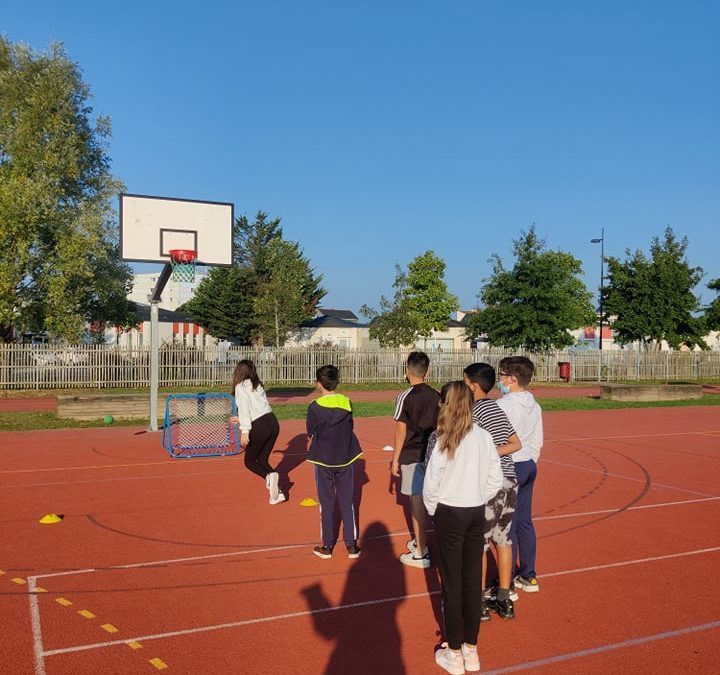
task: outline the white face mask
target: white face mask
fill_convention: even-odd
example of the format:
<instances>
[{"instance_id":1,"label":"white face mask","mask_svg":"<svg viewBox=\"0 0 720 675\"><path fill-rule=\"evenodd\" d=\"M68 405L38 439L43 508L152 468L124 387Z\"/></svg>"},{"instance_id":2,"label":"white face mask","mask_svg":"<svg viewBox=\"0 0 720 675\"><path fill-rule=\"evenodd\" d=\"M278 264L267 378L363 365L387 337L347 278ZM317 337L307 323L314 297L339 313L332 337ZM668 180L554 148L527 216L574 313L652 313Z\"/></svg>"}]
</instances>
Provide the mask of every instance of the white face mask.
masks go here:
<instances>
[{"instance_id":1,"label":"white face mask","mask_svg":"<svg viewBox=\"0 0 720 675\"><path fill-rule=\"evenodd\" d=\"M502 382L498 381L496 384L498 388L504 396L505 395L510 393L510 388Z\"/></svg>"}]
</instances>

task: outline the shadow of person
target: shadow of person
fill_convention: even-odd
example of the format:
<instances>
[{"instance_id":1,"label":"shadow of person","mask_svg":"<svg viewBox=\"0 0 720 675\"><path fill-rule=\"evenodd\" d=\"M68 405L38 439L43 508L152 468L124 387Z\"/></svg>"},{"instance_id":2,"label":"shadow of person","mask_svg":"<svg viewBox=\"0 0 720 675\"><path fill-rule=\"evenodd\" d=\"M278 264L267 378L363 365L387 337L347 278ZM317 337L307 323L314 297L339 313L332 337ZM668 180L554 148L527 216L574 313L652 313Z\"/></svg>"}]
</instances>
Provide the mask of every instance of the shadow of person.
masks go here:
<instances>
[{"instance_id":1,"label":"shadow of person","mask_svg":"<svg viewBox=\"0 0 720 675\"><path fill-rule=\"evenodd\" d=\"M326 639L335 641L335 648L324 671L316 670L327 675L349 675L374 672L380 675L404 675L406 671L401 653L401 637L397 622L397 611L406 594L404 570L395 557L387 527L376 520L368 526L360 542L363 549L362 555L350 568L341 600L338 606L332 607L319 582L301 590L311 611L315 631ZM336 558L344 554L343 546L338 546L335 554Z\"/></svg>"},{"instance_id":2,"label":"shadow of person","mask_svg":"<svg viewBox=\"0 0 720 675\"><path fill-rule=\"evenodd\" d=\"M307 457L307 436L304 434L298 434L289 441L286 449L280 453L283 457L275 469L279 475L279 487L289 501L289 492L294 484L290 478L291 472L301 464Z\"/></svg>"}]
</instances>

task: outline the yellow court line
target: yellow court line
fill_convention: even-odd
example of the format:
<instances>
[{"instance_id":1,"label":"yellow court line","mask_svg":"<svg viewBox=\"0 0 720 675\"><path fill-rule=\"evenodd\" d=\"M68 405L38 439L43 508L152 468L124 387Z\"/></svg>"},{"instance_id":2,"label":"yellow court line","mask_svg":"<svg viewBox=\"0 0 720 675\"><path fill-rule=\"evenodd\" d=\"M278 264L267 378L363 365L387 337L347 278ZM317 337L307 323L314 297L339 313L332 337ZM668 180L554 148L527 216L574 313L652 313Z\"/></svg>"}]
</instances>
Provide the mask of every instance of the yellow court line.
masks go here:
<instances>
[{"instance_id":1,"label":"yellow court line","mask_svg":"<svg viewBox=\"0 0 720 675\"><path fill-rule=\"evenodd\" d=\"M73 603L69 600L63 597L60 597L55 599L56 602L63 606L71 606Z\"/></svg>"},{"instance_id":2,"label":"yellow court line","mask_svg":"<svg viewBox=\"0 0 720 675\"><path fill-rule=\"evenodd\" d=\"M26 579L25 579L17 577L12 579L13 582L20 585L23 585L27 583Z\"/></svg>"},{"instance_id":3,"label":"yellow court line","mask_svg":"<svg viewBox=\"0 0 720 675\"><path fill-rule=\"evenodd\" d=\"M118 628L111 624L102 624L101 627L103 629L109 633L115 633L120 632Z\"/></svg>"},{"instance_id":4,"label":"yellow court line","mask_svg":"<svg viewBox=\"0 0 720 675\"><path fill-rule=\"evenodd\" d=\"M142 648L142 644L136 641L129 641L126 643L132 650L137 650Z\"/></svg>"},{"instance_id":5,"label":"yellow court line","mask_svg":"<svg viewBox=\"0 0 720 675\"><path fill-rule=\"evenodd\" d=\"M78 611L78 614L88 619L91 619L96 618L96 615L91 612L91 611L83 609Z\"/></svg>"},{"instance_id":6,"label":"yellow court line","mask_svg":"<svg viewBox=\"0 0 720 675\"><path fill-rule=\"evenodd\" d=\"M156 669L161 670L167 669L169 666L163 661L159 658L155 657L157 658L150 659L149 661Z\"/></svg>"}]
</instances>

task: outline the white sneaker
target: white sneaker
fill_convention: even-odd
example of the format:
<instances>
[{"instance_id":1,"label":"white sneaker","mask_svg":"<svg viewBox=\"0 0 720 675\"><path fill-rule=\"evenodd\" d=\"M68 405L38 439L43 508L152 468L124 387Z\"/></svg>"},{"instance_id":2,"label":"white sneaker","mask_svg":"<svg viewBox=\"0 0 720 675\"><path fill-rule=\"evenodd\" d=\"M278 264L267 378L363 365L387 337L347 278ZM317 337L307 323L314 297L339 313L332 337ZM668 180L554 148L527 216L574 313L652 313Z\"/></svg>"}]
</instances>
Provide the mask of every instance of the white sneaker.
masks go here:
<instances>
[{"instance_id":1,"label":"white sneaker","mask_svg":"<svg viewBox=\"0 0 720 675\"><path fill-rule=\"evenodd\" d=\"M270 497L269 502L269 504L273 505L281 503L285 501L286 501L286 497L282 492L278 492L278 496L275 500L274 498Z\"/></svg>"},{"instance_id":2,"label":"white sneaker","mask_svg":"<svg viewBox=\"0 0 720 675\"><path fill-rule=\"evenodd\" d=\"M466 644L462 644L461 650L464 663L464 667L466 671L473 672L480 671L480 661L477 647L473 648L468 647Z\"/></svg>"},{"instance_id":3,"label":"white sneaker","mask_svg":"<svg viewBox=\"0 0 720 675\"><path fill-rule=\"evenodd\" d=\"M270 472L266 477L266 484L270 493L271 502L278 499L279 493L279 474L276 472Z\"/></svg>"},{"instance_id":4,"label":"white sneaker","mask_svg":"<svg viewBox=\"0 0 720 675\"><path fill-rule=\"evenodd\" d=\"M452 650L448 647L447 643L443 643L443 646L435 652L435 658L437 665L438 665L452 675L464 675L465 671L462 651L458 651Z\"/></svg>"},{"instance_id":5,"label":"white sneaker","mask_svg":"<svg viewBox=\"0 0 720 675\"><path fill-rule=\"evenodd\" d=\"M400 560L404 565L411 566L423 569L428 569L430 566L430 559L429 552L426 552L424 556L416 557L415 552L408 552L400 555Z\"/></svg>"}]
</instances>

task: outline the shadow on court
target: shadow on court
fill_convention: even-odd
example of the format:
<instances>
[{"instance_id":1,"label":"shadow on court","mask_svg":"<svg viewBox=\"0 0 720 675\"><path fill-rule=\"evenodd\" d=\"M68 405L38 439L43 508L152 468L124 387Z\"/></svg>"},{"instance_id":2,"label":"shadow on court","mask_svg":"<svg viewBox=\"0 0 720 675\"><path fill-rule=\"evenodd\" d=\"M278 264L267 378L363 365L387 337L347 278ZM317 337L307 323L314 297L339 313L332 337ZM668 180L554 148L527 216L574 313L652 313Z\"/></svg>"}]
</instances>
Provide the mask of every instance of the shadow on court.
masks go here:
<instances>
[{"instance_id":1,"label":"shadow on court","mask_svg":"<svg viewBox=\"0 0 720 675\"><path fill-rule=\"evenodd\" d=\"M363 672L387 675L404 675L406 670L401 654L401 636L397 621L397 611L406 594L405 571L395 556L388 530L383 523L376 521L368 526L361 540L363 554L350 568L341 601L334 610L318 582L301 590L312 613L315 631L324 638L335 642L335 648L324 670L317 664L316 672L332 675ZM385 601L361 607L346 606L376 600ZM344 546L337 546L335 558L344 555ZM318 561L318 565L332 566L335 561Z\"/></svg>"},{"instance_id":2,"label":"shadow on court","mask_svg":"<svg viewBox=\"0 0 720 675\"><path fill-rule=\"evenodd\" d=\"M298 434L289 441L286 449L282 454L282 459L275 468L279 475L279 485L280 489L286 496L290 501L290 492L294 484L291 479L290 475L298 466L304 462L307 457L307 436L304 434Z\"/></svg>"}]
</instances>

